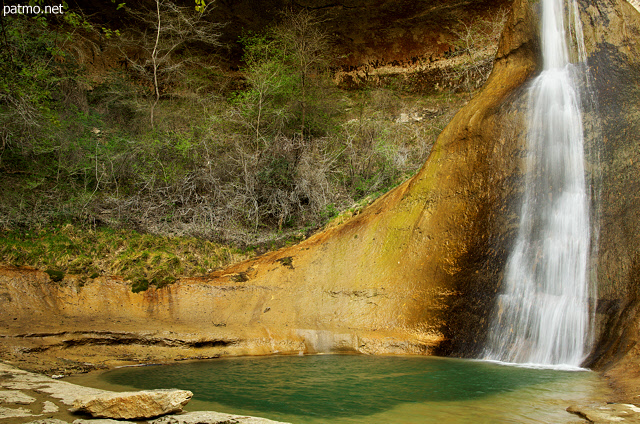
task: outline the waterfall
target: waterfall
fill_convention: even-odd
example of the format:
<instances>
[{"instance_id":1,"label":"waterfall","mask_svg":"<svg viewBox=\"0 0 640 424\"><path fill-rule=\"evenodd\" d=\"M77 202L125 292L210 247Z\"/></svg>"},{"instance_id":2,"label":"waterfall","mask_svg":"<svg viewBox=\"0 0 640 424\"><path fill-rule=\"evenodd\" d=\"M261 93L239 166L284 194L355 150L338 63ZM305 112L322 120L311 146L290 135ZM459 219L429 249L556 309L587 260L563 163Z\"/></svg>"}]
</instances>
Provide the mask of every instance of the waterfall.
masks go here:
<instances>
[{"instance_id":1,"label":"waterfall","mask_svg":"<svg viewBox=\"0 0 640 424\"><path fill-rule=\"evenodd\" d=\"M576 0L542 0L541 34L543 65L542 73L532 82L528 92L527 168L519 231L505 270L502 290L498 297L489 330L485 358L503 362L579 366L585 357L590 324L588 267L590 248L590 203L585 175L582 119L579 86L580 67L587 63Z\"/></svg>"}]
</instances>

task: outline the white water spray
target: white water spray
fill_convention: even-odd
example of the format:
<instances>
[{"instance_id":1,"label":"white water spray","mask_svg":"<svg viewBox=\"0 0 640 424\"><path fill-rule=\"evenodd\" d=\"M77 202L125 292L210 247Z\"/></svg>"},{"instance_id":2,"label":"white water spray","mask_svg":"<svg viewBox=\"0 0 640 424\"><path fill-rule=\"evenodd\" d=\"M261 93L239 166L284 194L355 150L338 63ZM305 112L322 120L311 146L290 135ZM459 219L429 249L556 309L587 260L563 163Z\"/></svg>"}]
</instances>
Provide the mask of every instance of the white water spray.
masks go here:
<instances>
[{"instance_id":1,"label":"white water spray","mask_svg":"<svg viewBox=\"0 0 640 424\"><path fill-rule=\"evenodd\" d=\"M507 264L502 292L498 298L489 332L485 358L505 362L579 366L584 359L589 330L589 281L587 273L590 245L589 200L585 175L582 119L579 92L576 81L577 67L571 63L567 38L572 38L574 59L578 64L585 62L583 38L575 0L542 0L542 40L543 70L529 89L529 107L527 143L527 172L519 231L516 242Z\"/></svg>"}]
</instances>

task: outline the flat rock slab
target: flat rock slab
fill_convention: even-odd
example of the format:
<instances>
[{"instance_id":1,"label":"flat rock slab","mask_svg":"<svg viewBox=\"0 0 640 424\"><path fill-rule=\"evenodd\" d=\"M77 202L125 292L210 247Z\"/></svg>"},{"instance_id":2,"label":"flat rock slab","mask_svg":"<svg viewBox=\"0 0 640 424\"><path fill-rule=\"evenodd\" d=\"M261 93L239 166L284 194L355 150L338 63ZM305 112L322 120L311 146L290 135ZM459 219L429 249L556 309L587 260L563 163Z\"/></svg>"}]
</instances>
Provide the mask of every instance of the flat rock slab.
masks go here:
<instances>
[{"instance_id":1,"label":"flat rock slab","mask_svg":"<svg viewBox=\"0 0 640 424\"><path fill-rule=\"evenodd\" d=\"M41 375L32 373L16 368L4 363L0 363L0 388L9 389L8 391L33 390L39 393L47 394L54 398L58 399L66 405L71 406L76 399L81 396L91 396L109 392L102 390L80 386L66 382L57 380Z\"/></svg>"},{"instance_id":2,"label":"flat rock slab","mask_svg":"<svg viewBox=\"0 0 640 424\"><path fill-rule=\"evenodd\" d=\"M567 408L568 412L575 414L587 420L592 423L598 424L621 423L640 423L640 407L630 404L606 404L602 405L573 405Z\"/></svg>"},{"instance_id":3,"label":"flat rock slab","mask_svg":"<svg viewBox=\"0 0 640 424\"><path fill-rule=\"evenodd\" d=\"M25 404L25 405L34 403L36 400L34 397L27 395L22 392L15 390L0 390L0 402L5 403L21 404Z\"/></svg>"},{"instance_id":4,"label":"flat rock slab","mask_svg":"<svg viewBox=\"0 0 640 424\"><path fill-rule=\"evenodd\" d=\"M227 414L210 411L204 411L184 413L156 418L160 415L179 412L192 396L191 392L180 390L165 390L117 393L80 386L41 375L28 372L0 362L0 390L0 404L16 404L16 408L0 406L0 424L11 423L6 418L34 419L27 424L71 424L67 421L74 420L72 424L116 424L133 423L133 421L120 421L128 420L157 418L150 423L157 424L287 424L262 418ZM67 422L56 418L37 418L47 413L55 413L59 408L55 403L49 400L44 400L42 404L42 415L18 406L23 403L33 405L37 400L19 390L32 390L38 393L47 395L51 399L57 399L65 405L77 405L76 400L81 399L88 401L96 398L111 399L116 403L120 402L123 395L138 395L145 393L151 398L159 401L171 393L170 399L162 410L170 410L173 403L175 409L171 412L163 412L153 416L144 418L132 417L113 419L114 417L87 419L66 418Z\"/></svg>"},{"instance_id":5,"label":"flat rock slab","mask_svg":"<svg viewBox=\"0 0 640 424\"><path fill-rule=\"evenodd\" d=\"M23 417L36 416L31 411L24 408L8 408L0 406L0 419L14 418Z\"/></svg>"},{"instance_id":6,"label":"flat rock slab","mask_svg":"<svg viewBox=\"0 0 640 424\"><path fill-rule=\"evenodd\" d=\"M216 412L204 411L199 411L163 417L149 422L151 424L289 424L262 418L228 414Z\"/></svg>"},{"instance_id":7,"label":"flat rock slab","mask_svg":"<svg viewBox=\"0 0 640 424\"><path fill-rule=\"evenodd\" d=\"M42 414L46 414L55 413L59 411L59 407L52 402L48 401L44 401L43 404Z\"/></svg>"},{"instance_id":8,"label":"flat rock slab","mask_svg":"<svg viewBox=\"0 0 640 424\"><path fill-rule=\"evenodd\" d=\"M87 413L94 417L120 419L146 419L182 411L183 406L187 404L193 395L191 391L172 389L131 392L109 392L93 396L83 396L76 399L72 405L77 412Z\"/></svg>"}]
</instances>

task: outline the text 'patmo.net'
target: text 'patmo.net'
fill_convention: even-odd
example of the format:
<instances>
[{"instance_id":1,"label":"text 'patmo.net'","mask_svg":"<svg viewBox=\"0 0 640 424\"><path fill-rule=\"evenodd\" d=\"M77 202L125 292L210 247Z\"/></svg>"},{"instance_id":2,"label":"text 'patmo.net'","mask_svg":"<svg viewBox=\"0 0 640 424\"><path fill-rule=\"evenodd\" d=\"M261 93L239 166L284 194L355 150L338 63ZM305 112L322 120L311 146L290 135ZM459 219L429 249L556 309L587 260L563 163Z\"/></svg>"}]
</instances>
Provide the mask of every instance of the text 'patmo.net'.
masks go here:
<instances>
[{"instance_id":1,"label":"text 'patmo.net'","mask_svg":"<svg viewBox=\"0 0 640 424\"><path fill-rule=\"evenodd\" d=\"M57 15L64 14L64 7L62 3L57 5L48 5L44 6L34 5L23 5L3 6L3 16L12 15L32 15L49 14L53 14Z\"/></svg>"}]
</instances>

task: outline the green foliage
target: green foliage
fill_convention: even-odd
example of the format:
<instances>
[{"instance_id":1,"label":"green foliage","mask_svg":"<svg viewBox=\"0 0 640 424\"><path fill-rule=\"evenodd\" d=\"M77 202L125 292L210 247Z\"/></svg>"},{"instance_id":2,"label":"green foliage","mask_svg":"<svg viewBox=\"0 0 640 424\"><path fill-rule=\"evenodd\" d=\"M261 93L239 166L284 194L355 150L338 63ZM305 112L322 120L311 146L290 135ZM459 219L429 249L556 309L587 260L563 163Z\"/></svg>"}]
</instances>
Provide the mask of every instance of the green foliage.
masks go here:
<instances>
[{"instance_id":1,"label":"green foliage","mask_svg":"<svg viewBox=\"0 0 640 424\"><path fill-rule=\"evenodd\" d=\"M249 33L242 36L240 42L244 48L243 60L245 64L244 70L248 89L236 95L235 99L245 124L254 132L257 144L281 135L306 139L314 135L325 135L331 127L336 108L334 91L327 74L330 54L328 38L322 27L322 21L310 12L287 13L282 23L261 34Z\"/></svg>"},{"instance_id":2,"label":"green foliage","mask_svg":"<svg viewBox=\"0 0 640 424\"><path fill-rule=\"evenodd\" d=\"M207 5L205 0L195 0L195 10L200 13L204 13L206 9Z\"/></svg>"},{"instance_id":3,"label":"green foliage","mask_svg":"<svg viewBox=\"0 0 640 424\"><path fill-rule=\"evenodd\" d=\"M38 129L54 127L59 120L55 109L55 88L64 78L65 68L59 63L65 56L55 43L46 21L9 16L3 22L5 36L3 48L0 52L0 126L4 128L2 134L4 148L10 147L28 151L33 149L31 138L42 133Z\"/></svg>"},{"instance_id":4,"label":"green foliage","mask_svg":"<svg viewBox=\"0 0 640 424\"><path fill-rule=\"evenodd\" d=\"M63 45L70 40L70 34L53 30L45 19L32 19L21 16L5 18L4 29L6 34L5 47L0 53L0 128L0 136L2 140L0 147L0 171L23 172L27 176L22 182L27 189L54 184L65 186L80 183L87 186L95 183L88 171L93 168L92 154L97 148L95 139L90 138L89 129L96 119L83 110L83 97L78 98L74 96L78 86L83 83L73 57L64 51Z\"/></svg>"},{"instance_id":5,"label":"green foliage","mask_svg":"<svg viewBox=\"0 0 640 424\"><path fill-rule=\"evenodd\" d=\"M282 265L291 269L294 269L293 264L293 258L290 256L286 256L288 257L284 257L277 260L278 263L279 261Z\"/></svg>"},{"instance_id":6,"label":"green foliage","mask_svg":"<svg viewBox=\"0 0 640 424\"><path fill-rule=\"evenodd\" d=\"M121 32L118 29L114 30L113 30L109 28L103 27L101 28L104 35L107 39L109 39L113 37L119 37L121 36Z\"/></svg>"},{"instance_id":7,"label":"green foliage","mask_svg":"<svg viewBox=\"0 0 640 424\"><path fill-rule=\"evenodd\" d=\"M138 279L133 283L131 288L133 293L137 293L148 290L149 286L149 282L147 279L141 278L142 279Z\"/></svg>"},{"instance_id":8,"label":"green foliage","mask_svg":"<svg viewBox=\"0 0 640 424\"><path fill-rule=\"evenodd\" d=\"M101 29L89 33L111 46L142 50L141 61L102 73L98 79L86 79L84 70L68 51L79 46L73 32L87 31L80 20L74 24L13 17L6 19L6 47L0 51L0 168L0 227L11 231L3 233L2 260L88 276L106 272L119 274L138 286L159 286L181 275L195 275L233 259L230 249L214 252L207 260L196 254L194 260L177 244L139 241L135 232L110 237L102 230L82 233L88 244L62 232L65 223L87 227L135 228L142 233L194 236L230 242L256 253L301 239L343 211L380 194L412 175L426 159L434 139L461 103L457 96L433 97L410 96L396 88L344 92L336 89L327 72L330 47L320 18L305 12L284 14L282 22L261 33L247 33L241 39L244 63L241 83L192 55L191 45L184 44L169 63L181 65L178 78L160 79L161 95L156 106L149 103L152 87L135 66L144 64L144 48L152 45L124 31L120 36ZM12 234L33 234L21 241L10 241ZM156 125L149 126L150 107L155 108Z\"/></svg>"},{"instance_id":9,"label":"green foliage","mask_svg":"<svg viewBox=\"0 0 640 424\"><path fill-rule=\"evenodd\" d=\"M272 140L279 134L284 133L291 136L291 129L289 124L293 117L292 102L296 94L296 81L286 65L287 58L286 52L277 40L268 35L260 35L251 33L241 37L240 41L244 48L243 60L245 64L246 81L249 89L234 94L233 103L238 107L238 112L249 136L254 136L257 145L264 145L268 140Z\"/></svg>"},{"instance_id":10,"label":"green foliage","mask_svg":"<svg viewBox=\"0 0 640 424\"><path fill-rule=\"evenodd\" d=\"M93 278L103 275L120 275L131 281L135 290L145 290L150 285L159 288L174 283L179 276L201 275L236 260L248 257L212 242L191 237L175 237L171 238L138 233L134 231L110 229L106 228L93 230L67 225L62 227L37 230L0 232L0 263L17 266L29 266L44 269L54 282L62 281L65 274L73 274Z\"/></svg>"},{"instance_id":11,"label":"green foliage","mask_svg":"<svg viewBox=\"0 0 640 424\"><path fill-rule=\"evenodd\" d=\"M327 205L322 213L323 220L324 219L328 221L336 217L339 213L338 209L336 208L335 204L332 203Z\"/></svg>"}]
</instances>

